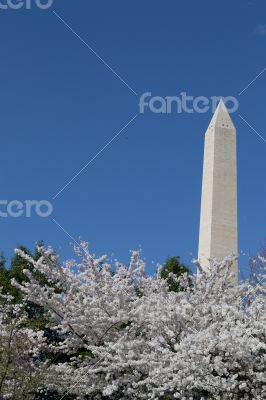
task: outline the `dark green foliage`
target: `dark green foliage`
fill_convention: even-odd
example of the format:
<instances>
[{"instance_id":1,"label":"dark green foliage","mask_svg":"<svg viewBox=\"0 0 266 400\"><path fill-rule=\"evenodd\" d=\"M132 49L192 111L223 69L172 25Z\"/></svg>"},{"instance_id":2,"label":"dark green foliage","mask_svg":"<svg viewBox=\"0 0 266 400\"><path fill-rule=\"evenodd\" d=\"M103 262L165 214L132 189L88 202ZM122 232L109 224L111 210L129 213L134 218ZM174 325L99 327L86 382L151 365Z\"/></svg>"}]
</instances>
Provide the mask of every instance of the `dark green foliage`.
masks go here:
<instances>
[{"instance_id":1,"label":"dark green foliage","mask_svg":"<svg viewBox=\"0 0 266 400\"><path fill-rule=\"evenodd\" d=\"M3 255L1 255L0 258L0 287L4 288L3 289L3 293L6 294L10 293L11 286L9 273L7 269L6 268L6 261Z\"/></svg>"},{"instance_id":2,"label":"dark green foliage","mask_svg":"<svg viewBox=\"0 0 266 400\"><path fill-rule=\"evenodd\" d=\"M11 265L7 268L5 259L2 254L0 257L0 285L3 289L3 294L9 294L13 296L16 303L20 303L23 297L23 293L17 288L12 285L11 281L14 279L20 284L28 281L28 280L23 271L26 269L33 271L33 266L27 261L19 255L15 253L15 256L11 260ZM24 246L20 246L19 249L31 256L33 256L28 249ZM35 255L32 257L36 260L41 256L36 249Z\"/></svg>"},{"instance_id":3,"label":"dark green foliage","mask_svg":"<svg viewBox=\"0 0 266 400\"><path fill-rule=\"evenodd\" d=\"M45 391L42 393L36 394L35 396L35 400L62 400L60 399L64 398L64 400L73 400L77 398L78 397L67 394L64 395L49 391Z\"/></svg>"},{"instance_id":4,"label":"dark green foliage","mask_svg":"<svg viewBox=\"0 0 266 400\"><path fill-rule=\"evenodd\" d=\"M16 253L12 258L10 267L8 268L6 264L5 260L3 256L0 257L0 287L2 287L3 293L12 295L15 303L22 303L24 295L22 291L16 287L11 283L13 279L20 284L29 281L25 274L23 270L28 270L34 273L35 277L40 281L38 282L43 282L44 278L39 273L33 272L33 265ZM44 317L44 312L43 308L35 304L29 302L26 304L26 308L28 316L27 327L34 329L45 329L46 321ZM36 247L34 256L25 246L19 246L19 249L25 253L33 257L37 261L41 255Z\"/></svg>"},{"instance_id":5,"label":"dark green foliage","mask_svg":"<svg viewBox=\"0 0 266 400\"><path fill-rule=\"evenodd\" d=\"M20 284L21 284L28 281L23 271L26 269L28 269L32 271L33 268L31 264L27 261L17 254L15 254L11 261L11 265L9 270L8 270L10 281L14 279ZM18 303L22 301L23 297L23 293L17 288L12 285L9 291L9 293L14 297L14 301ZM20 245L19 249L26 253L26 254L31 255L30 251L25 247Z\"/></svg>"},{"instance_id":6,"label":"dark green foliage","mask_svg":"<svg viewBox=\"0 0 266 400\"><path fill-rule=\"evenodd\" d=\"M169 290L172 291L176 292L180 291L180 286L178 282L176 282L176 278L180 277L182 274L187 273L189 274L190 272L189 268L184 264L180 261L180 257L178 256L174 256L176 257L171 257L167 259L161 271L161 278L166 279L169 287ZM171 276L173 273L174 277Z\"/></svg>"}]
</instances>

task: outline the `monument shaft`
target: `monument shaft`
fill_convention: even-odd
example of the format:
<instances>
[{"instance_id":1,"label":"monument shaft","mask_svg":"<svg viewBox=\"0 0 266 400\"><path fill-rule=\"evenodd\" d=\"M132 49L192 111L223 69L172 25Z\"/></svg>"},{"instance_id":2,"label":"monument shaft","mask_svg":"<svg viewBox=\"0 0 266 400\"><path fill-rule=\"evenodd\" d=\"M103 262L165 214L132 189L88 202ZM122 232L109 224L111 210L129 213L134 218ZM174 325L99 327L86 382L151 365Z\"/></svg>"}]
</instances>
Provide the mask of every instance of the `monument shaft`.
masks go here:
<instances>
[{"instance_id":1,"label":"monument shaft","mask_svg":"<svg viewBox=\"0 0 266 400\"><path fill-rule=\"evenodd\" d=\"M199 253L198 257L202 266L206 269L210 267L209 259L215 258L220 260L229 255L238 255L237 214L237 169L236 146L236 130L225 106L222 100L218 106L205 135L204 162L203 170L202 191L200 224L199 247ZM238 269L237 264L235 261L232 267L235 275L236 282Z\"/></svg>"}]
</instances>

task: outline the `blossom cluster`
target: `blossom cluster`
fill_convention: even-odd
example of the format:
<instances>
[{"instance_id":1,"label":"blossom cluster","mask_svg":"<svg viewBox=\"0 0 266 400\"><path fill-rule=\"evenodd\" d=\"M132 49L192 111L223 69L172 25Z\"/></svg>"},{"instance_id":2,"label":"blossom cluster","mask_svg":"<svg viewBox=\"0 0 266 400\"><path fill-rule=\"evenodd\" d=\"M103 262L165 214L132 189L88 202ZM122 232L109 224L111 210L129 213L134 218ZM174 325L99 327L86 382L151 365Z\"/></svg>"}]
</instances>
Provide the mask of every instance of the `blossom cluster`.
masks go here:
<instances>
[{"instance_id":1,"label":"blossom cluster","mask_svg":"<svg viewBox=\"0 0 266 400\"><path fill-rule=\"evenodd\" d=\"M211 271L204 271L198 264L198 273L194 276L183 275L178 278L180 291L170 291L166 280L161 277L160 270L153 276L145 275L145 264L138 252L133 252L128 266L118 263L114 266L108 262L105 256L96 259L90 252L86 243L82 242L76 249L79 261L68 261L62 265L52 249L39 248L41 257L36 261L26 254L19 253L33 265L33 271L25 270L28 281L22 284L14 283L25 295L26 301L36 303L45 310L49 330L56 334L57 339L46 344L49 351L60 359L42 370L43 389L57 392L64 396L69 394L81 399L156 399L160 400L183 399L266 399L266 304L265 287L262 279L255 287L246 281L238 286L232 286L231 266L234 260L227 258L222 262L213 261ZM46 278L40 282L36 277L36 272Z\"/></svg>"},{"instance_id":2,"label":"blossom cluster","mask_svg":"<svg viewBox=\"0 0 266 400\"><path fill-rule=\"evenodd\" d=\"M41 376L41 362L39 358L41 350L45 347L45 340L43 332L39 330L34 330L27 327L27 320L26 303L14 304L12 296L4 295L0 290L0 399L20 400L25 398L30 399L34 396L31 392L32 387L40 382Z\"/></svg>"}]
</instances>

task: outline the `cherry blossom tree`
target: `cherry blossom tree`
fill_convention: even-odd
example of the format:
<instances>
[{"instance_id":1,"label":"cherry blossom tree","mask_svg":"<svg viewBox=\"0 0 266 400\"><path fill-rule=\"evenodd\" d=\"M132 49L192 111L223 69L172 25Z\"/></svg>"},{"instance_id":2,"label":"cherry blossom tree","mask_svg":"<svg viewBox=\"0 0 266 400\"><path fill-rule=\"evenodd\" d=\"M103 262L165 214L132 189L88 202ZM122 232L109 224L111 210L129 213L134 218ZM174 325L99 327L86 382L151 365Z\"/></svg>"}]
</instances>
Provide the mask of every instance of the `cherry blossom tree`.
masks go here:
<instances>
[{"instance_id":1,"label":"cherry blossom tree","mask_svg":"<svg viewBox=\"0 0 266 400\"><path fill-rule=\"evenodd\" d=\"M179 292L170 291L166 280L161 277L160 270L152 277L145 274L145 265L138 252L132 252L129 267L117 262L114 267L107 262L106 256L96 259L90 253L87 244L83 242L75 249L80 261L69 261L61 265L58 258L51 249L39 249L41 256L37 261L19 251L20 255L32 263L34 270L47 278L42 286L34 277L34 272L24 271L29 281L21 285L14 282L25 294L28 301L35 302L46 310L50 329L58 333L59 340L49 344L49 351L64 355L64 361L52 364L45 372L45 388L61 392L63 397L70 393L81 399L227 399L266 399L266 308L265 287L262 281L255 287L246 282L236 287L232 286L231 267L233 261L230 257L220 263L214 260L208 273L198 265L198 274L191 277L185 274L178 278Z\"/></svg>"},{"instance_id":2,"label":"cherry blossom tree","mask_svg":"<svg viewBox=\"0 0 266 400\"><path fill-rule=\"evenodd\" d=\"M34 398L34 392L36 387L41 379L39 365L40 352L45 342L42 331L34 331L26 327L27 315L25 308L25 304L14 304L12 296L7 295L3 295L0 290L0 398L5 399L20 400L25 398L29 399Z\"/></svg>"}]
</instances>

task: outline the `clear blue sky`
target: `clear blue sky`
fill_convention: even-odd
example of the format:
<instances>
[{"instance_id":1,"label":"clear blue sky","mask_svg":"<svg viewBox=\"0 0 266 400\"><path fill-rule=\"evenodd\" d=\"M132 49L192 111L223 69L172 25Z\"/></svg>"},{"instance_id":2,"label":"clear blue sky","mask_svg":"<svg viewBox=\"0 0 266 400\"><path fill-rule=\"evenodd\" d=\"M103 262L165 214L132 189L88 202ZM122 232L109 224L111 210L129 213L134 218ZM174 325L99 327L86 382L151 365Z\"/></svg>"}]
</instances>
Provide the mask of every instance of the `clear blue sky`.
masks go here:
<instances>
[{"instance_id":1,"label":"clear blue sky","mask_svg":"<svg viewBox=\"0 0 266 400\"><path fill-rule=\"evenodd\" d=\"M14 247L20 243L32 248L37 240L42 239L61 253L63 258L72 256L71 238L53 222L52 217L73 237L87 240L97 255L106 253L127 262L129 250L142 246L144 255L148 261L163 262L167 256L179 255L187 262L197 255L204 134L212 113L160 115L149 112L138 116L54 201L53 196L117 134L138 111L138 97L145 92L164 97L178 94L183 91L193 96L237 96L266 66L266 0L237 0L133 1L54 0L54 5L44 12L33 5L31 10L0 10L1 61L0 65L1 199L14 200L43 199L52 201L55 208L51 218L0 218L1 240L0 247L8 258L12 255ZM265 236L265 210L266 188L265 182L266 144L235 112L232 116L237 129L238 141L239 240L239 250L246 252L256 252ZM239 112L258 133L266 138L266 70L239 97L240 105ZM106 65L60 21L53 10L108 64ZM137 97L108 67L112 68L138 95Z\"/></svg>"}]
</instances>

